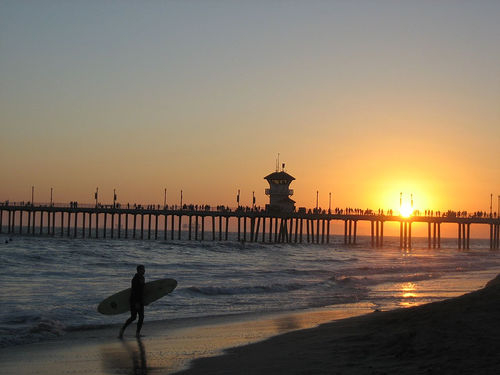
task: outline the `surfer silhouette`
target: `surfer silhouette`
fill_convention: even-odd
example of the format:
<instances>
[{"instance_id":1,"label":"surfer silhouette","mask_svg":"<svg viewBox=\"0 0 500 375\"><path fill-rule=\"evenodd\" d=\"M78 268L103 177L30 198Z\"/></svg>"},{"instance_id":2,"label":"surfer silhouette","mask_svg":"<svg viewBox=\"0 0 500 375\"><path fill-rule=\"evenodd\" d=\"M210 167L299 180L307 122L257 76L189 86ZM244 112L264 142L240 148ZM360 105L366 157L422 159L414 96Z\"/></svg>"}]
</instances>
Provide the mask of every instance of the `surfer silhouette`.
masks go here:
<instances>
[{"instance_id":1,"label":"surfer silhouette","mask_svg":"<svg viewBox=\"0 0 500 375\"><path fill-rule=\"evenodd\" d=\"M131 315L120 330L119 335L119 339L123 338L124 331L137 317L139 315L136 332L136 337L140 339L140 332L143 324L144 316L144 296L145 280L144 276L145 272L145 267L142 265L137 265L137 272L134 276L131 282L130 309Z\"/></svg>"}]
</instances>

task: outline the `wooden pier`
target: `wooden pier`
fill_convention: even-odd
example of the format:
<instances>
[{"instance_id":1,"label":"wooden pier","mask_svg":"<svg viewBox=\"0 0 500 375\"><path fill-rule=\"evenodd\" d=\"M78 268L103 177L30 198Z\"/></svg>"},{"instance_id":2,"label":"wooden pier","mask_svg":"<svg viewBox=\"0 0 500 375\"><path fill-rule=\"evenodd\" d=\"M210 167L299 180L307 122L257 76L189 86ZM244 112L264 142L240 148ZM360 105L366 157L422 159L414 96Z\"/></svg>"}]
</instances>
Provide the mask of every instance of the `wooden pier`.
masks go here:
<instances>
[{"instance_id":1,"label":"wooden pier","mask_svg":"<svg viewBox=\"0 0 500 375\"><path fill-rule=\"evenodd\" d=\"M78 238L117 238L177 240L183 239L181 234L186 231L182 224L187 225L187 240L195 240L228 241L230 220L237 225L237 240L248 242L277 243L309 243L322 244L330 242L331 224L335 221L344 222L344 244L356 244L358 222L369 222L371 230L371 246L375 248L384 246L384 224L388 222L400 222L400 247L404 249L412 248L412 223L428 223L428 248L441 248L441 225L447 223L457 224L457 248L470 249L470 224L488 225L490 230L490 249L499 249L500 221L497 216L469 216L465 217L443 216L412 216L407 218L399 216L368 213L360 214L317 212L298 212L282 214L259 210L234 209L200 210L191 209L145 208L126 208L109 206L79 207L74 204L68 205L39 205L7 203L0 205L0 233L55 236ZM161 218L164 226L159 227L159 218ZM59 227L56 227L56 216L58 219Z\"/></svg>"}]
</instances>

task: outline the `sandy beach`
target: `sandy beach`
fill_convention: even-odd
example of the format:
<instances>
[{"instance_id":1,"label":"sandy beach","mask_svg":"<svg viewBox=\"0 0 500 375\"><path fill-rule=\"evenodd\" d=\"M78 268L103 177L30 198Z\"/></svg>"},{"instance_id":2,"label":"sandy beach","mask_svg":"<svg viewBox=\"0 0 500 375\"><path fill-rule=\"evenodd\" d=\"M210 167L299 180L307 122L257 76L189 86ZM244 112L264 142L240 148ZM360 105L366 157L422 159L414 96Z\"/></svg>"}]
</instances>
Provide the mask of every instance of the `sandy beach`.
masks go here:
<instances>
[{"instance_id":1,"label":"sandy beach","mask_svg":"<svg viewBox=\"0 0 500 375\"><path fill-rule=\"evenodd\" d=\"M500 275L483 289L447 300L411 308L382 312L370 312L370 305L353 304L349 310L322 310L281 314L255 315L212 318L208 320L189 320L168 324L164 322L151 322L145 325L143 340L134 340L132 329L123 341L116 339L117 327L71 332L62 337L41 343L16 346L0 350L0 360L3 374L223 374L496 374L500 372L500 325L498 319L500 312Z\"/></svg>"},{"instance_id":2,"label":"sandy beach","mask_svg":"<svg viewBox=\"0 0 500 375\"><path fill-rule=\"evenodd\" d=\"M145 322L142 332L144 336L141 340L134 339L135 329L134 324L127 330L124 341L117 338L119 326L70 332L63 336L39 343L21 345L0 349L0 361L3 375L61 374L171 374L187 368L192 360L221 354L223 350L263 340L267 338L294 330L317 326L322 323L355 315L365 314L371 310L371 304L360 303L336 308L297 312L269 314L255 314L215 317L199 319L189 319L173 322Z\"/></svg>"},{"instance_id":3,"label":"sandy beach","mask_svg":"<svg viewBox=\"0 0 500 375\"><path fill-rule=\"evenodd\" d=\"M376 312L366 315L325 324L315 328L288 333L259 343L229 350L223 356L197 360L192 368L182 374L380 374L500 374L500 355L498 351L500 344L500 274L483 289L455 298L412 308L383 312Z\"/></svg>"}]
</instances>

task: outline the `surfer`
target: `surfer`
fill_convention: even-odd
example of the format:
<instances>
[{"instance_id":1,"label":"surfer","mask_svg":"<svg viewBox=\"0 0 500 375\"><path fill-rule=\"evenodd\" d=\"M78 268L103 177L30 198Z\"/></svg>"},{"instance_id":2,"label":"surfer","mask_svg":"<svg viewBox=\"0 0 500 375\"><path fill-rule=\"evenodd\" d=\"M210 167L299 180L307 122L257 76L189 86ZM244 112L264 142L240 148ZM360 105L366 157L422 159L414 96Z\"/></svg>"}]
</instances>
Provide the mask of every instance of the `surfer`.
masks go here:
<instances>
[{"instance_id":1,"label":"surfer","mask_svg":"<svg viewBox=\"0 0 500 375\"><path fill-rule=\"evenodd\" d=\"M137 265L137 272L134 276L131 282L130 309L131 315L120 330L119 335L119 339L123 338L124 331L137 317L139 315L136 332L136 337L140 339L140 332L143 324L144 316L144 294L145 280L144 276L145 272L145 267L142 265Z\"/></svg>"}]
</instances>

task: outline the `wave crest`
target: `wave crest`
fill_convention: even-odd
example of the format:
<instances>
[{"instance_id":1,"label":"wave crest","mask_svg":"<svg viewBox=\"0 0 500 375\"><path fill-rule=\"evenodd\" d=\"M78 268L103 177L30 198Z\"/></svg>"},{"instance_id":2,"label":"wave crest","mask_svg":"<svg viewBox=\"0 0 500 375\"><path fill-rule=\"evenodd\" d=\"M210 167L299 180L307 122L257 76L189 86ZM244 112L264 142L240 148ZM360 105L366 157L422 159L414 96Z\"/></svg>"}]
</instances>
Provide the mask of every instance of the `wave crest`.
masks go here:
<instances>
[{"instance_id":1,"label":"wave crest","mask_svg":"<svg viewBox=\"0 0 500 375\"><path fill-rule=\"evenodd\" d=\"M308 284L293 283L291 284L282 284L260 285L253 286L231 287L209 286L205 287L201 287L193 286L186 289L192 293L206 295L210 296L225 295L259 294L264 293L280 293L292 291L301 289L310 285Z\"/></svg>"}]
</instances>

